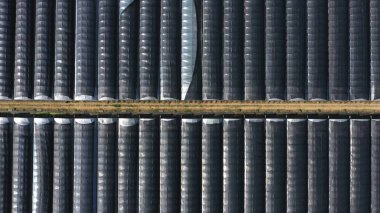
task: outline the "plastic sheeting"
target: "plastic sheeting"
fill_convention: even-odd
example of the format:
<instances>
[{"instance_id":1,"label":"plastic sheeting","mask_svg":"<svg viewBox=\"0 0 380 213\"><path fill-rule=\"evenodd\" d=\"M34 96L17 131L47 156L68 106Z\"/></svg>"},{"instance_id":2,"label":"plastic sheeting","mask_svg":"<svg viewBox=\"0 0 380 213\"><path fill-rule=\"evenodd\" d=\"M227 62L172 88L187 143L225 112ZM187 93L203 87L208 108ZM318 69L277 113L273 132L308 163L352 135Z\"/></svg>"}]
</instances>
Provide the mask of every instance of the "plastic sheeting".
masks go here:
<instances>
[{"instance_id":1,"label":"plastic sheeting","mask_svg":"<svg viewBox=\"0 0 380 213\"><path fill-rule=\"evenodd\" d=\"M265 1L259 0L245 0L244 3L245 24L244 53L244 70L245 74L244 78L245 86L245 100L265 100Z\"/></svg>"},{"instance_id":2,"label":"plastic sheeting","mask_svg":"<svg viewBox=\"0 0 380 213\"><path fill-rule=\"evenodd\" d=\"M181 195L180 191L181 169L181 131L180 119L167 119L161 118L160 121L160 208L159 206L160 212L180 212L180 205Z\"/></svg>"},{"instance_id":3,"label":"plastic sheeting","mask_svg":"<svg viewBox=\"0 0 380 213\"><path fill-rule=\"evenodd\" d=\"M52 212L53 181L53 144L53 124L50 119L46 118L35 118L34 121L33 148L33 167L32 202L32 212L39 212L43 213Z\"/></svg>"},{"instance_id":4,"label":"plastic sheeting","mask_svg":"<svg viewBox=\"0 0 380 213\"><path fill-rule=\"evenodd\" d=\"M159 208L160 196L160 184L160 172L159 151L160 147L159 140L160 142L159 129L159 123L158 119L140 119L139 124L139 134L138 171L138 212L142 212L146 213L153 212L157 212Z\"/></svg>"},{"instance_id":5,"label":"plastic sheeting","mask_svg":"<svg viewBox=\"0 0 380 213\"><path fill-rule=\"evenodd\" d=\"M202 122L202 190L202 212L223 212L223 126L222 119L203 119Z\"/></svg>"},{"instance_id":6,"label":"plastic sheeting","mask_svg":"<svg viewBox=\"0 0 380 213\"><path fill-rule=\"evenodd\" d=\"M308 143L307 120L305 119L288 119L287 122L287 212L308 212L308 200L307 202L308 194L308 164L307 160L308 148L307 141Z\"/></svg>"},{"instance_id":7,"label":"plastic sheeting","mask_svg":"<svg viewBox=\"0 0 380 213\"><path fill-rule=\"evenodd\" d=\"M98 0L97 3L98 13L97 11L98 19L97 39L98 45L97 44L98 52L97 50L98 85L98 99L112 99L116 98L117 92L117 85L116 81L117 77L117 68L118 32L118 25L115 23L118 23L118 4L119 0Z\"/></svg>"},{"instance_id":8,"label":"plastic sheeting","mask_svg":"<svg viewBox=\"0 0 380 213\"><path fill-rule=\"evenodd\" d=\"M371 84L370 82L371 94L371 100L375 100L380 99L380 38L379 40L380 34L380 2L377 0L370 0L370 61L371 61L370 65L371 69L370 74L370 78Z\"/></svg>"},{"instance_id":9,"label":"plastic sheeting","mask_svg":"<svg viewBox=\"0 0 380 213\"><path fill-rule=\"evenodd\" d=\"M161 0L160 44L160 100L181 99L181 28L181 0Z\"/></svg>"},{"instance_id":10,"label":"plastic sheeting","mask_svg":"<svg viewBox=\"0 0 380 213\"><path fill-rule=\"evenodd\" d=\"M34 44L33 39L34 27L34 8L33 1L27 0L16 0L16 11L15 34L15 47L14 58L14 88L13 90L15 99L24 99L31 98L33 92L32 88L33 78L33 56Z\"/></svg>"},{"instance_id":11,"label":"plastic sheeting","mask_svg":"<svg viewBox=\"0 0 380 213\"><path fill-rule=\"evenodd\" d=\"M286 77L287 93L286 100L305 99L306 89L306 81L307 59L306 55L307 49L307 40L306 33L307 29L306 27L307 23L306 4L306 0L286 0L286 63L287 70L286 71L287 75Z\"/></svg>"},{"instance_id":12,"label":"plastic sheeting","mask_svg":"<svg viewBox=\"0 0 380 213\"><path fill-rule=\"evenodd\" d=\"M95 169L96 165L94 153L96 144L95 143L95 124L93 119L75 119L74 124L74 140L73 163L73 213L86 212L91 212L94 210L96 199L96 191L95 187L96 179L96 173Z\"/></svg>"},{"instance_id":13,"label":"plastic sheeting","mask_svg":"<svg viewBox=\"0 0 380 213\"><path fill-rule=\"evenodd\" d=\"M201 76L201 62L200 64L201 39L197 39L201 37L201 30L198 30L198 26L200 26L200 17L199 0L182 0L182 13L181 36L181 100L201 99L201 89L202 83L200 78Z\"/></svg>"},{"instance_id":14,"label":"plastic sheeting","mask_svg":"<svg viewBox=\"0 0 380 213\"><path fill-rule=\"evenodd\" d=\"M350 59L350 99L353 100L361 99L368 100L370 97L370 48L369 9L369 0L349 0L349 14L350 27L349 31Z\"/></svg>"},{"instance_id":15,"label":"plastic sheeting","mask_svg":"<svg viewBox=\"0 0 380 213\"><path fill-rule=\"evenodd\" d=\"M350 124L349 120L345 119L330 119L329 122L329 212L350 212L350 131Z\"/></svg>"},{"instance_id":16,"label":"plastic sheeting","mask_svg":"<svg viewBox=\"0 0 380 213\"><path fill-rule=\"evenodd\" d=\"M160 1L144 0L140 0L139 27L139 63L140 99L147 100L156 99L158 98L158 94L160 63Z\"/></svg>"},{"instance_id":17,"label":"plastic sheeting","mask_svg":"<svg viewBox=\"0 0 380 213\"><path fill-rule=\"evenodd\" d=\"M181 130L181 197L181 212L184 213L197 212L201 212L201 204L202 184L201 180L202 156L202 125L200 119L182 119Z\"/></svg>"},{"instance_id":18,"label":"plastic sheeting","mask_svg":"<svg viewBox=\"0 0 380 213\"><path fill-rule=\"evenodd\" d=\"M3 15L0 19L1 50L0 55L0 99L23 98L66 100L74 98L78 100L105 99L180 99L184 100L205 99L244 99L248 100L275 99L339 100L377 99L379 80L377 69L378 53L377 19L378 3L374 0L309 0L305 1L295 0L235 0L163 0L159 1L107 0L57 0L53 2L45 0L19 0L12 2L2 0L0 4Z\"/></svg>"},{"instance_id":19,"label":"plastic sheeting","mask_svg":"<svg viewBox=\"0 0 380 213\"><path fill-rule=\"evenodd\" d=\"M308 122L308 211L311 213L317 213L328 212L329 204L329 160L329 124L327 119L309 119Z\"/></svg>"},{"instance_id":20,"label":"plastic sheeting","mask_svg":"<svg viewBox=\"0 0 380 213\"><path fill-rule=\"evenodd\" d=\"M115 212L116 210L117 196L116 191L117 181L116 177L117 159L117 124L114 119L109 119L110 122L104 122L100 119L98 119L98 129L97 170L97 212Z\"/></svg>"},{"instance_id":21,"label":"plastic sheeting","mask_svg":"<svg viewBox=\"0 0 380 213\"><path fill-rule=\"evenodd\" d=\"M119 16L123 13L125 9L127 9L130 5L131 4L136 0L119 0L119 5L118 3L119 7Z\"/></svg>"},{"instance_id":22,"label":"plastic sheeting","mask_svg":"<svg viewBox=\"0 0 380 213\"><path fill-rule=\"evenodd\" d=\"M202 100L202 83L203 85L202 78L202 51L203 39L199 39L203 37L203 30L198 26L202 26L203 21L202 18L202 0L194 0L195 7L196 23L198 27L197 26L198 29L194 32L197 32L197 37L196 42L197 46L196 51L197 51L195 59L194 71L192 77L191 84L190 82L189 88L185 97L185 100Z\"/></svg>"},{"instance_id":23,"label":"plastic sheeting","mask_svg":"<svg viewBox=\"0 0 380 213\"><path fill-rule=\"evenodd\" d=\"M118 41L117 35L118 29L116 24L118 20L118 0L99 0L97 7L98 11L97 16L98 23L97 34L98 62L97 60L98 70L98 100L107 100L116 98L116 91L117 83L116 85L117 71L117 45Z\"/></svg>"},{"instance_id":24,"label":"plastic sheeting","mask_svg":"<svg viewBox=\"0 0 380 213\"><path fill-rule=\"evenodd\" d=\"M34 57L34 99L38 99L40 100L52 98L53 90L53 81L54 75L53 70L54 64L54 19L52 18L54 15L54 2L50 0L36 0L35 33L34 40L35 44Z\"/></svg>"},{"instance_id":25,"label":"plastic sheeting","mask_svg":"<svg viewBox=\"0 0 380 213\"><path fill-rule=\"evenodd\" d=\"M12 133L11 124L8 118L0 118L0 175L0 212L6 212L11 209L10 203L12 197L11 193L12 173L12 145Z\"/></svg>"},{"instance_id":26,"label":"plastic sheeting","mask_svg":"<svg viewBox=\"0 0 380 213\"><path fill-rule=\"evenodd\" d=\"M75 0L56 0L55 15L55 59L54 72L55 70L54 79L54 100L63 100L73 98L74 74L74 58L75 52L74 48L75 44L74 40L75 26L75 17L72 15L75 11Z\"/></svg>"},{"instance_id":27,"label":"plastic sheeting","mask_svg":"<svg viewBox=\"0 0 380 213\"><path fill-rule=\"evenodd\" d=\"M266 179L265 184L265 210L267 213L284 212L286 211L286 205L287 198L286 193L286 175L287 177L286 168L286 151L287 153L286 144L286 119L266 119L266 135L265 150L266 156L265 175Z\"/></svg>"},{"instance_id":28,"label":"plastic sheeting","mask_svg":"<svg viewBox=\"0 0 380 213\"><path fill-rule=\"evenodd\" d=\"M137 87L139 86L138 81L138 48L139 36L138 21L139 1L129 1L131 2L120 1L119 30L119 38L118 49L119 59L118 66L118 91L119 99L123 100L126 99L137 99L139 94L138 95Z\"/></svg>"},{"instance_id":29,"label":"plastic sheeting","mask_svg":"<svg viewBox=\"0 0 380 213\"><path fill-rule=\"evenodd\" d=\"M345 0L328 0L328 47L329 73L328 77L329 81L329 100L349 100L348 92L349 94L349 56L349 18L348 9L349 1Z\"/></svg>"},{"instance_id":30,"label":"plastic sheeting","mask_svg":"<svg viewBox=\"0 0 380 213\"><path fill-rule=\"evenodd\" d=\"M74 96L76 100L92 100L95 95L96 71L96 2L92 0L76 0L75 41L75 87Z\"/></svg>"},{"instance_id":31,"label":"plastic sheeting","mask_svg":"<svg viewBox=\"0 0 380 213\"><path fill-rule=\"evenodd\" d=\"M138 157L139 149L138 151L139 143L139 126L138 119L130 118L131 119L119 119L118 134L118 145L117 152L118 160L117 181L118 179L117 188L117 196L118 194L117 203L117 208L119 213L137 212L138 182Z\"/></svg>"},{"instance_id":32,"label":"plastic sheeting","mask_svg":"<svg viewBox=\"0 0 380 213\"><path fill-rule=\"evenodd\" d=\"M12 212L32 212L31 206L32 182L32 126L30 120L25 118L14 118L13 129L13 135L12 166L12 205L11 203Z\"/></svg>"},{"instance_id":33,"label":"plastic sheeting","mask_svg":"<svg viewBox=\"0 0 380 213\"><path fill-rule=\"evenodd\" d=\"M15 1L3 0L0 3L0 14L3 14L0 18L0 99L8 99L12 98L12 89L13 85L12 82L13 78L12 75L13 71L14 43L14 13Z\"/></svg>"},{"instance_id":34,"label":"plastic sheeting","mask_svg":"<svg viewBox=\"0 0 380 213\"><path fill-rule=\"evenodd\" d=\"M265 124L264 119L245 119L244 124L244 148L244 178L244 208L245 212L257 213L265 211Z\"/></svg>"},{"instance_id":35,"label":"plastic sheeting","mask_svg":"<svg viewBox=\"0 0 380 213\"><path fill-rule=\"evenodd\" d=\"M224 0L223 8L224 14L223 21L223 100L240 100L244 99L244 0Z\"/></svg>"},{"instance_id":36,"label":"plastic sheeting","mask_svg":"<svg viewBox=\"0 0 380 213\"><path fill-rule=\"evenodd\" d=\"M222 99L223 88L222 81L222 69L223 47L223 11L223 0L202 0L202 23L201 27L202 31L202 100L215 100Z\"/></svg>"},{"instance_id":37,"label":"plastic sheeting","mask_svg":"<svg viewBox=\"0 0 380 213\"><path fill-rule=\"evenodd\" d=\"M223 122L223 212L244 212L244 123L242 119L224 119Z\"/></svg>"},{"instance_id":38,"label":"plastic sheeting","mask_svg":"<svg viewBox=\"0 0 380 213\"><path fill-rule=\"evenodd\" d=\"M371 122L371 208L372 212L379 212L380 210L380 120L378 119L373 119Z\"/></svg>"},{"instance_id":39,"label":"plastic sheeting","mask_svg":"<svg viewBox=\"0 0 380 213\"><path fill-rule=\"evenodd\" d=\"M371 124L369 119L350 119L350 147L351 151L350 158L351 163L350 166L350 212L370 212L371 208L371 141Z\"/></svg>"},{"instance_id":40,"label":"plastic sheeting","mask_svg":"<svg viewBox=\"0 0 380 213\"><path fill-rule=\"evenodd\" d=\"M310 100L328 99L327 95L328 93L328 4L327 0L307 0L307 70L307 80L308 90L307 99Z\"/></svg>"},{"instance_id":41,"label":"plastic sheeting","mask_svg":"<svg viewBox=\"0 0 380 213\"><path fill-rule=\"evenodd\" d=\"M266 100L284 100L286 92L286 9L285 5L286 1L282 0L266 0L265 3L266 14L265 39L265 56L266 60L265 67L265 80L266 96Z\"/></svg>"},{"instance_id":42,"label":"plastic sheeting","mask_svg":"<svg viewBox=\"0 0 380 213\"><path fill-rule=\"evenodd\" d=\"M54 126L54 152L53 156L54 160L53 177L53 212L61 213L68 212L72 212L72 177L73 173L72 171L73 139L73 130L72 119L65 119L64 122L60 122L60 120L55 119Z\"/></svg>"},{"instance_id":43,"label":"plastic sheeting","mask_svg":"<svg viewBox=\"0 0 380 213\"><path fill-rule=\"evenodd\" d=\"M372 120L372 127L369 119L261 119L257 118L243 119L228 119L183 119L180 125L180 118L142 119L126 118L119 119L117 132L115 119L99 118L97 124L91 119L75 119L73 126L72 119L54 118L54 130L52 120L45 118L34 118L34 127L28 118L15 118L13 126L13 152L11 156L12 125L7 118L0 118L0 173L0 209L12 209L16 211L36 212L101 211L117 210L122 213L137 210L142 212L169 211L183 212L198 211L209 212L234 211L259 212L300 211L319 212L347 210L355 211L376 211L379 206L378 199L380 193L378 189L379 164L378 147L380 123L377 119Z\"/></svg>"}]
</instances>

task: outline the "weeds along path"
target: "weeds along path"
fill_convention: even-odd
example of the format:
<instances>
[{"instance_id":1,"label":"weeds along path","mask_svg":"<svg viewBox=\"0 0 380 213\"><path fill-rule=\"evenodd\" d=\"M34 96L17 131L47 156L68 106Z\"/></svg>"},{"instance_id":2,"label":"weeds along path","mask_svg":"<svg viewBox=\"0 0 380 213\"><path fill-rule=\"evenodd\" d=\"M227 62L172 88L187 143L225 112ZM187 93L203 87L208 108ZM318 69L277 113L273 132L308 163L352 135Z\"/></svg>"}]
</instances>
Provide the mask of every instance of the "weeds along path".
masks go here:
<instances>
[{"instance_id":1,"label":"weeds along path","mask_svg":"<svg viewBox=\"0 0 380 213\"><path fill-rule=\"evenodd\" d=\"M26 114L36 116L65 116L88 115L98 116L107 115L131 115L135 116L142 115L183 115L187 116L218 115L234 115L238 116L249 115L324 115L380 115L380 102L374 101L277 101L14 101L0 101L0 114L19 115Z\"/></svg>"}]
</instances>

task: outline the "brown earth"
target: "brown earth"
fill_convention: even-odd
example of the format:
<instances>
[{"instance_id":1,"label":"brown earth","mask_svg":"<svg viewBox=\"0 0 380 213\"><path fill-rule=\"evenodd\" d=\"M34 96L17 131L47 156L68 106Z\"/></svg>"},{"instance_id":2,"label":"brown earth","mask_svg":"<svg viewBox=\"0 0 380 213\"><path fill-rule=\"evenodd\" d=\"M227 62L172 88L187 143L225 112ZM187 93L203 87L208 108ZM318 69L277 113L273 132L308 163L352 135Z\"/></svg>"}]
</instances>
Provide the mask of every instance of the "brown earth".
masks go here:
<instances>
[{"instance_id":1,"label":"brown earth","mask_svg":"<svg viewBox=\"0 0 380 213\"><path fill-rule=\"evenodd\" d=\"M320 115L332 114L339 115L380 115L380 101L283 101L15 101L0 101L0 113L15 115L21 114L53 116L68 115L74 116L77 115L172 115L261 115L267 114L288 115L307 115L311 114Z\"/></svg>"}]
</instances>

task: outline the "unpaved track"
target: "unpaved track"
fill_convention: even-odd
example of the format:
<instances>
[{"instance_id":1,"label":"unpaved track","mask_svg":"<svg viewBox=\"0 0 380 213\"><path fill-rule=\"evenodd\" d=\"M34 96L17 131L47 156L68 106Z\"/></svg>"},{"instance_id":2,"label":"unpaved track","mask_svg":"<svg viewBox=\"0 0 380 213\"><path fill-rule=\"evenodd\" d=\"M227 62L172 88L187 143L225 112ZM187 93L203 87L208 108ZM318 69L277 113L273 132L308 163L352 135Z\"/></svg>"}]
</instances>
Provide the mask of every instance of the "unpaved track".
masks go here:
<instances>
[{"instance_id":1,"label":"unpaved track","mask_svg":"<svg viewBox=\"0 0 380 213\"><path fill-rule=\"evenodd\" d=\"M380 101L278 101L15 101L0 101L0 113L13 115L52 116L56 117L63 116L90 115L132 115L136 116L141 115L192 115L196 116L205 115L265 115L269 114L286 115L376 115L380 115Z\"/></svg>"}]
</instances>

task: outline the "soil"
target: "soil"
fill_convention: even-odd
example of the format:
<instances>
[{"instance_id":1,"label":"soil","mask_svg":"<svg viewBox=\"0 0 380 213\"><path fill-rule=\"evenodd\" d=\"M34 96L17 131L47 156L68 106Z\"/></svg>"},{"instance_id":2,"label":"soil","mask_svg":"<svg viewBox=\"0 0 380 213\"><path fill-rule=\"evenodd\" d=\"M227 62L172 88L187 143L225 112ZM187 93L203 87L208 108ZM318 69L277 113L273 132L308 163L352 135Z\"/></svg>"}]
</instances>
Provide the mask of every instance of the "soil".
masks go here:
<instances>
[{"instance_id":1,"label":"soil","mask_svg":"<svg viewBox=\"0 0 380 213\"><path fill-rule=\"evenodd\" d=\"M88 114L93 115L126 115L196 115L266 115L270 114L285 115L347 115L380 115L380 102L374 101L24 101L16 101L0 101L0 113L16 115L21 114L54 116L69 115L84 115Z\"/></svg>"}]
</instances>

